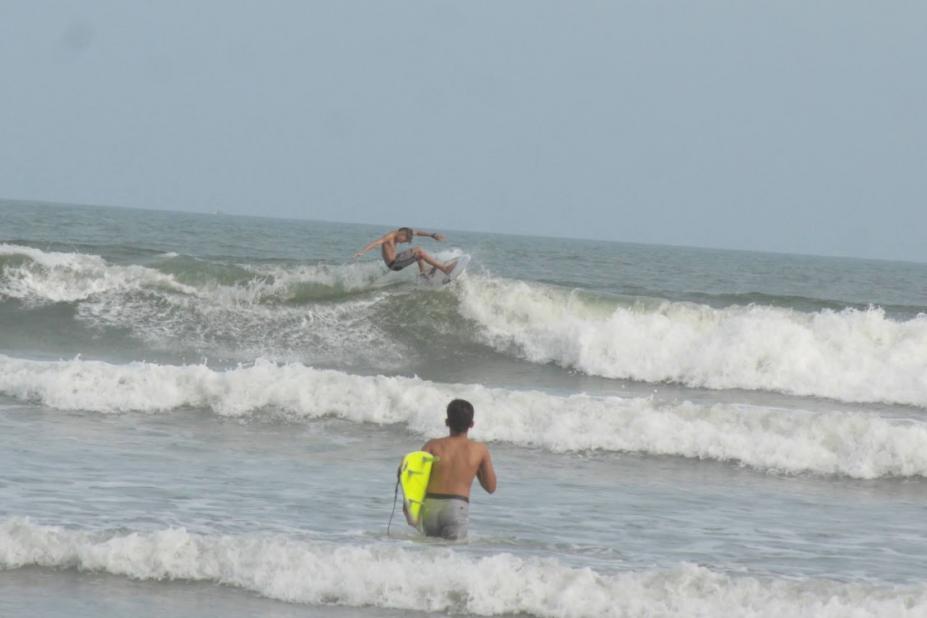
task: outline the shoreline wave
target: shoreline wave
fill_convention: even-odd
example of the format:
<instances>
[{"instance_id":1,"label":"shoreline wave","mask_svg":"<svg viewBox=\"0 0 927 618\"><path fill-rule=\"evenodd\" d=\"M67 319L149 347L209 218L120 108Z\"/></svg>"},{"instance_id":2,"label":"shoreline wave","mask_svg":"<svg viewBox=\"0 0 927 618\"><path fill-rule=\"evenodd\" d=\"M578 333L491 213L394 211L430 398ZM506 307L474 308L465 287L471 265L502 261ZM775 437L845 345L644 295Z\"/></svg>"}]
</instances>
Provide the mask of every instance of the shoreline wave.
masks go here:
<instances>
[{"instance_id":1,"label":"shoreline wave","mask_svg":"<svg viewBox=\"0 0 927 618\"><path fill-rule=\"evenodd\" d=\"M402 425L412 432L425 436L442 432L443 408L452 397L467 397L481 412L475 438L565 453L595 450L672 456L730 462L773 473L838 475L859 479L894 477L927 477L927 422L908 419L890 419L862 412L814 412L792 409L726 404L702 405L689 402L660 403L650 398L595 397L586 395L558 396L536 391L517 391L473 385L431 383L417 378L354 375L334 370L315 369L298 363L278 364L264 360L222 371L202 365L164 365L142 362L119 365L79 359L49 362L17 359L0 355L0 394L56 409L111 413L157 413L189 408L205 409L224 417L265 417L299 421L329 417L380 425Z\"/></svg>"},{"instance_id":2,"label":"shoreline wave","mask_svg":"<svg viewBox=\"0 0 927 618\"><path fill-rule=\"evenodd\" d=\"M0 520L0 569L16 569L31 566L107 573L141 580L204 581L242 588L272 599L293 603L388 608L485 616L521 614L546 618L725 615L747 613L758 618L806 615L827 616L921 616L927 609L927 587L835 582L829 580L734 576L685 562L675 567L607 573L564 565L555 558L522 558L506 553L478 557L450 548L417 548L395 544L345 545L260 535L203 535L177 527L147 532L89 532L36 524L25 518L14 517ZM411 577L409 573L427 573L428 577Z\"/></svg>"}]
</instances>

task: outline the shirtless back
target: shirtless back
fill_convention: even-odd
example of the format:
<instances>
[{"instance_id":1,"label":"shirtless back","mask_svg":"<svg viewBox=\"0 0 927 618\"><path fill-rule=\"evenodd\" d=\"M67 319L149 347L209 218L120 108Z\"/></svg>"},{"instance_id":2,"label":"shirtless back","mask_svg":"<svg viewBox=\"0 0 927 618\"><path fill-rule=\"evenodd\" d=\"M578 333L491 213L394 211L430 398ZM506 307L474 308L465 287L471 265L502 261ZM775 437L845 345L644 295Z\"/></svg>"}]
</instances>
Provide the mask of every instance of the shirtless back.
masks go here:
<instances>
[{"instance_id":1,"label":"shirtless back","mask_svg":"<svg viewBox=\"0 0 927 618\"><path fill-rule=\"evenodd\" d=\"M454 539L466 538L468 520L470 491L474 478L478 479L482 487L490 494L496 490L496 476L488 448L483 444L470 440L466 434L473 425L473 408L469 402L457 399L448 404L446 423L451 431L449 436L431 440L424 445L423 450L437 456L432 469L423 509L422 528L426 535Z\"/></svg>"},{"instance_id":2,"label":"shirtless back","mask_svg":"<svg viewBox=\"0 0 927 618\"><path fill-rule=\"evenodd\" d=\"M422 449L436 456L437 460L433 466L428 489L428 493L469 497L473 479L478 478L482 487L489 493L495 492L496 480L488 448L483 444L470 440L464 433L429 441Z\"/></svg>"}]
</instances>

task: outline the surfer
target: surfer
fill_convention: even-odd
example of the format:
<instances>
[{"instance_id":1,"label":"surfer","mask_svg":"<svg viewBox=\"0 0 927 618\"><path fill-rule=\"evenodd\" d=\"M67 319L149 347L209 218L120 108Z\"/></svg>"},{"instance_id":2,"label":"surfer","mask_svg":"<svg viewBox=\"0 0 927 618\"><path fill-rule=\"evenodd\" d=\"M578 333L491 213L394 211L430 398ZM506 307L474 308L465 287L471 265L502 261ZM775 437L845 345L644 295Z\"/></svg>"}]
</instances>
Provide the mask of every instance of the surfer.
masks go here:
<instances>
[{"instance_id":1,"label":"surfer","mask_svg":"<svg viewBox=\"0 0 927 618\"><path fill-rule=\"evenodd\" d=\"M468 439L468 431L473 425L474 408L470 403L461 399L455 399L448 404L445 423L449 429L449 436L428 441L422 449L435 457L423 506L422 529L427 536L440 537L448 539L464 539L467 535L470 491L473 480L477 478L484 490L491 494L496 490L496 476L488 448L483 444Z\"/></svg>"},{"instance_id":2,"label":"surfer","mask_svg":"<svg viewBox=\"0 0 927 618\"><path fill-rule=\"evenodd\" d=\"M431 233L406 227L402 227L385 234L380 238L369 243L354 255L355 259L363 255L375 247L380 246L383 260L389 269L395 271L399 271L417 261L420 270L420 274L425 275L425 263L432 266L431 275L437 269L448 275L453 268L453 263L442 263L431 256L419 246L414 246L397 254L396 243L411 243L414 236L426 236L442 242L445 238L441 233Z\"/></svg>"}]
</instances>

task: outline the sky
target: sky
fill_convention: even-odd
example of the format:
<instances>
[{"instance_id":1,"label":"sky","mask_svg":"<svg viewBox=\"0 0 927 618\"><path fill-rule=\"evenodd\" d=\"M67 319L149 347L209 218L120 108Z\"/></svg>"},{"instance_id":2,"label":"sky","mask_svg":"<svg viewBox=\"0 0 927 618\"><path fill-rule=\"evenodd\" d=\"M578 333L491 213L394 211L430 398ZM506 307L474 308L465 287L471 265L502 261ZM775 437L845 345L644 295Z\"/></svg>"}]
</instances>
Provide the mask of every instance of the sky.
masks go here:
<instances>
[{"instance_id":1,"label":"sky","mask_svg":"<svg viewBox=\"0 0 927 618\"><path fill-rule=\"evenodd\" d=\"M910 1L578 1L190 0L0 0L0 198L280 217L768 251L927 261L927 3Z\"/></svg>"}]
</instances>

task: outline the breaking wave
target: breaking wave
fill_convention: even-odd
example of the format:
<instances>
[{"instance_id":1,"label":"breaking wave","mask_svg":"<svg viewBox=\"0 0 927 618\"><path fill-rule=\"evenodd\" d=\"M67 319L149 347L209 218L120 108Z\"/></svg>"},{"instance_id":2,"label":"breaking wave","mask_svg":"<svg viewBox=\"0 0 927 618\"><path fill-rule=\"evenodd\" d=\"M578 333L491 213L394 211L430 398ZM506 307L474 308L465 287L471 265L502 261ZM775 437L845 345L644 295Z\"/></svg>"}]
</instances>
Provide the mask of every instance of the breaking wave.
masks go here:
<instances>
[{"instance_id":1,"label":"breaking wave","mask_svg":"<svg viewBox=\"0 0 927 618\"><path fill-rule=\"evenodd\" d=\"M125 330L154 349L180 350L192 356L213 355L249 360L259 356L290 360L310 358L313 363L364 364L380 367L395 365L410 352L385 333L374 316L384 288L397 283L376 264L329 265L271 264L226 264L173 254L162 254L156 266L111 264L97 255L46 251L20 245L0 244L0 296L28 304L73 303L75 318L95 329ZM23 311L21 319L29 319L29 312Z\"/></svg>"},{"instance_id":2,"label":"breaking wave","mask_svg":"<svg viewBox=\"0 0 927 618\"><path fill-rule=\"evenodd\" d=\"M561 452L594 450L676 456L738 463L764 471L840 475L862 479L927 476L927 422L915 419L892 419L861 412L823 412L733 404L662 403L650 398L594 397L586 395L558 396L536 391L517 391L473 385L438 384L415 378L354 375L292 363L283 365L260 360L251 365L220 371L201 365L164 365L140 362L122 365L78 359L52 362L21 360L0 355L0 394L58 409L74 409L105 413L138 412L154 413L189 408L205 409L226 417L262 416L296 421L331 416L362 423L399 424L425 437L443 431L443 408L454 396L469 399L479 412L474 437Z\"/></svg>"},{"instance_id":3,"label":"breaking wave","mask_svg":"<svg viewBox=\"0 0 927 618\"><path fill-rule=\"evenodd\" d=\"M834 582L830 580L735 576L687 563L671 568L603 573L587 568L572 568L555 559L523 558L506 553L477 557L449 548L413 547L388 544L348 545L299 540L281 536L193 534L179 527L147 532L87 532L34 524L26 518L0 519L0 569L34 566L107 573L142 580L173 580L209 582L238 587L281 601L317 605L362 606L486 616L522 614L550 618L746 615L775 618L797 615L914 617L927 613L927 587ZM412 577L412 573L427 573L428 577Z\"/></svg>"},{"instance_id":4,"label":"breaking wave","mask_svg":"<svg viewBox=\"0 0 927 618\"><path fill-rule=\"evenodd\" d=\"M649 298L615 297L591 291L473 274L439 294L418 294L412 311L404 284L415 278L412 273L389 273L377 261L338 265L280 262L228 263L172 254L145 257L147 265L118 265L92 254L46 251L17 244L0 244L0 297L28 304L73 303L75 318L92 328L124 331L156 350L183 350L183 358L210 356L247 361L260 357L350 368L363 366L382 371L430 357L453 330L453 345L467 348L468 359L501 353L533 363L552 364L591 375L648 382L672 382L696 388L761 390L859 403L883 403L927 407L927 314L921 312L906 319L889 317L881 307L808 310L762 304L718 306Z\"/></svg>"},{"instance_id":5,"label":"breaking wave","mask_svg":"<svg viewBox=\"0 0 927 618\"><path fill-rule=\"evenodd\" d=\"M479 325L481 340L495 349L535 363L552 363L592 375L650 382L674 382L697 388L765 390L851 402L880 402L927 407L927 313L903 322L889 319L881 308L832 310L803 313L792 309L755 305L718 308L683 302L624 304L580 291L487 277L464 281L459 291L461 314Z\"/></svg>"},{"instance_id":6,"label":"breaking wave","mask_svg":"<svg viewBox=\"0 0 927 618\"><path fill-rule=\"evenodd\" d=\"M252 264L231 264L169 253L160 255L151 266L110 264L101 256L86 253L46 251L28 246L0 243L0 296L36 303L84 301L107 293L147 290L179 293L230 304L252 304L299 303L338 299L352 294L395 284L399 277L385 271L379 264L368 262L347 265L262 263Z\"/></svg>"},{"instance_id":7,"label":"breaking wave","mask_svg":"<svg viewBox=\"0 0 927 618\"><path fill-rule=\"evenodd\" d=\"M0 296L37 303L58 302L75 302L92 296L115 291L127 291L145 288L164 289L183 294L195 294L195 289L177 281L173 276L139 265L122 266L109 264L100 256L80 253L48 252L25 246L0 243Z\"/></svg>"}]
</instances>

